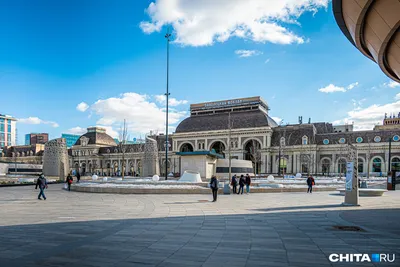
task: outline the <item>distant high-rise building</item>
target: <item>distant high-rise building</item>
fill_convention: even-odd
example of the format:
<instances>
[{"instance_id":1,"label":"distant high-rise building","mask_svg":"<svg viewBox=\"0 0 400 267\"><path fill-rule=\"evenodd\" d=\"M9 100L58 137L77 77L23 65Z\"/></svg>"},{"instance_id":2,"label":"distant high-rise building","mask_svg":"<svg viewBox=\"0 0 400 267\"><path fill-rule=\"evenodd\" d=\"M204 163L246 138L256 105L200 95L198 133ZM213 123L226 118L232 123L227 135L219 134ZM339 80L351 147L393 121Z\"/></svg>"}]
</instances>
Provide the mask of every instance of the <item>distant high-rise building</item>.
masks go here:
<instances>
[{"instance_id":1,"label":"distant high-rise building","mask_svg":"<svg viewBox=\"0 0 400 267\"><path fill-rule=\"evenodd\" d=\"M49 141L49 138L48 133L31 133L25 135L25 145L46 144L45 143Z\"/></svg>"},{"instance_id":2,"label":"distant high-rise building","mask_svg":"<svg viewBox=\"0 0 400 267\"><path fill-rule=\"evenodd\" d=\"M79 139L80 135L68 134L62 134L61 138L65 138L66 140L67 147L70 148L75 144L78 139Z\"/></svg>"},{"instance_id":3,"label":"distant high-rise building","mask_svg":"<svg viewBox=\"0 0 400 267\"><path fill-rule=\"evenodd\" d=\"M15 146L16 144L16 119L10 116L0 114L0 148L2 148L8 146Z\"/></svg>"}]
</instances>

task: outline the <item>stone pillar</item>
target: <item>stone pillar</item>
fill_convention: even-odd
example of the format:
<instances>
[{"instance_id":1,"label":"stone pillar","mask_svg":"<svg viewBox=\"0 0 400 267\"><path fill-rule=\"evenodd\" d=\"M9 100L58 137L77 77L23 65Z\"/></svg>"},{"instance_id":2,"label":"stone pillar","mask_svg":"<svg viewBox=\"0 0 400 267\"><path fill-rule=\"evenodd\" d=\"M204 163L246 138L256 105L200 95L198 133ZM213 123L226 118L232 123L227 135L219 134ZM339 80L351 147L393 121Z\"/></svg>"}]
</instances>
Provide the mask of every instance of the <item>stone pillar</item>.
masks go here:
<instances>
[{"instance_id":1,"label":"stone pillar","mask_svg":"<svg viewBox=\"0 0 400 267\"><path fill-rule=\"evenodd\" d=\"M69 166L69 162L66 143L65 139L61 138L55 139L50 141L46 143L44 152L43 161L43 174L46 176L54 176L59 177L59 179L65 180L65 178L68 173L70 169Z\"/></svg>"},{"instance_id":2,"label":"stone pillar","mask_svg":"<svg viewBox=\"0 0 400 267\"><path fill-rule=\"evenodd\" d=\"M152 176L160 173L158 161L158 156L157 141L151 138L147 137L146 138L145 148L142 165L143 172L142 176Z\"/></svg>"},{"instance_id":3,"label":"stone pillar","mask_svg":"<svg viewBox=\"0 0 400 267\"><path fill-rule=\"evenodd\" d=\"M195 139L195 143L194 146L195 144L194 151L198 151L199 150L198 147L198 141L199 140Z\"/></svg>"},{"instance_id":4,"label":"stone pillar","mask_svg":"<svg viewBox=\"0 0 400 267\"><path fill-rule=\"evenodd\" d=\"M330 172L331 174L336 173L337 168L335 168L336 166L336 154L332 154L332 160L330 168Z\"/></svg>"},{"instance_id":5,"label":"stone pillar","mask_svg":"<svg viewBox=\"0 0 400 267\"><path fill-rule=\"evenodd\" d=\"M263 146L261 146L265 149L267 146L267 137L265 134L263 137Z\"/></svg>"}]
</instances>

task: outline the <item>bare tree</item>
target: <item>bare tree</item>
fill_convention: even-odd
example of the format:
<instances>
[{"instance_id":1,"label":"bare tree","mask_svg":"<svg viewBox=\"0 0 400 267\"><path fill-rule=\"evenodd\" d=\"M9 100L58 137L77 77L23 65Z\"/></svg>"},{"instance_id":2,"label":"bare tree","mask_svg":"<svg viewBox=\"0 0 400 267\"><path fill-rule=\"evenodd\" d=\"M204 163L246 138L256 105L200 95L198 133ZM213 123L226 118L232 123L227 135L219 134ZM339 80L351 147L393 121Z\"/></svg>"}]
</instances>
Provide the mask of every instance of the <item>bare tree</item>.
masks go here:
<instances>
[{"instance_id":1,"label":"bare tree","mask_svg":"<svg viewBox=\"0 0 400 267\"><path fill-rule=\"evenodd\" d=\"M307 166L307 175L309 176L311 172L315 167L315 159L313 151L314 152L315 151L314 146L314 141L315 139L313 135L311 139L308 135L307 138L307 143L305 144L303 144L303 137L302 140L302 148L301 152L300 157L301 166L303 167L303 164ZM303 173L303 168L302 171Z\"/></svg>"},{"instance_id":2,"label":"bare tree","mask_svg":"<svg viewBox=\"0 0 400 267\"><path fill-rule=\"evenodd\" d=\"M119 144L118 142L119 151L122 155L122 164L121 169L122 179L124 179L125 175L125 170L126 164L125 165L126 152L126 147L127 141L129 137L128 132L128 128L127 126L125 118L122 126L121 127L119 134Z\"/></svg>"},{"instance_id":3,"label":"bare tree","mask_svg":"<svg viewBox=\"0 0 400 267\"><path fill-rule=\"evenodd\" d=\"M338 160L339 176L341 179L342 177L342 172L344 175L345 171L345 168L342 168L339 164L341 159L346 159L347 161L348 149L348 144L344 143L336 143L339 145L338 154L337 152L338 157L337 162ZM333 164L335 164L334 162Z\"/></svg>"},{"instance_id":4,"label":"bare tree","mask_svg":"<svg viewBox=\"0 0 400 267\"><path fill-rule=\"evenodd\" d=\"M261 169L262 164L261 147L260 143L257 140L253 139L251 141L251 145L248 152L250 156L250 158L253 163L254 169L256 173L257 174L258 174L260 169Z\"/></svg>"}]
</instances>

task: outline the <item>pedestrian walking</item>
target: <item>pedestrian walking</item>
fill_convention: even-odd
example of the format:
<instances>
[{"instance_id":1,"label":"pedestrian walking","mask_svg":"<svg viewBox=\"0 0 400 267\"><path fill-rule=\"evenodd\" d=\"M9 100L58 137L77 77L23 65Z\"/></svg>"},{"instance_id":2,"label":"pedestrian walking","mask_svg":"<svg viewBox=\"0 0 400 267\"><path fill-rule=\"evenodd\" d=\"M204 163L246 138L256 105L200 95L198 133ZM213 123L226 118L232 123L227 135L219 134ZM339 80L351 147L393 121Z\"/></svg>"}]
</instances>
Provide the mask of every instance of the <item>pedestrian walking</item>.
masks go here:
<instances>
[{"instance_id":1,"label":"pedestrian walking","mask_svg":"<svg viewBox=\"0 0 400 267\"><path fill-rule=\"evenodd\" d=\"M80 181L81 176L79 172L79 170L76 175L77 181L78 184Z\"/></svg>"},{"instance_id":2,"label":"pedestrian walking","mask_svg":"<svg viewBox=\"0 0 400 267\"><path fill-rule=\"evenodd\" d=\"M307 193L312 193L312 188L315 184L315 181L313 177L311 176L310 175L307 179L307 183L308 187Z\"/></svg>"},{"instance_id":3,"label":"pedestrian walking","mask_svg":"<svg viewBox=\"0 0 400 267\"><path fill-rule=\"evenodd\" d=\"M215 175L213 175L210 182L210 188L212 189L213 201L211 202L215 202L217 201L218 189L218 183L219 183Z\"/></svg>"},{"instance_id":4,"label":"pedestrian walking","mask_svg":"<svg viewBox=\"0 0 400 267\"><path fill-rule=\"evenodd\" d=\"M68 191L70 191L71 185L73 182L73 178L70 172L67 177L66 182L68 186Z\"/></svg>"},{"instance_id":5,"label":"pedestrian walking","mask_svg":"<svg viewBox=\"0 0 400 267\"><path fill-rule=\"evenodd\" d=\"M42 200L41 198L42 196L45 201L46 199L46 197L44 193L44 190L48 188L47 183L47 181L43 175L44 174L40 174L39 179L38 177L35 189L37 189L39 186L40 192L37 199Z\"/></svg>"},{"instance_id":6,"label":"pedestrian walking","mask_svg":"<svg viewBox=\"0 0 400 267\"><path fill-rule=\"evenodd\" d=\"M250 192L251 178L248 173L247 175L246 173L246 178L245 182L246 186L246 194L249 194Z\"/></svg>"},{"instance_id":7,"label":"pedestrian walking","mask_svg":"<svg viewBox=\"0 0 400 267\"><path fill-rule=\"evenodd\" d=\"M243 194L245 182L244 175L241 175L240 179L239 180L239 189L237 194L240 194L241 191L241 194Z\"/></svg>"},{"instance_id":8,"label":"pedestrian walking","mask_svg":"<svg viewBox=\"0 0 400 267\"><path fill-rule=\"evenodd\" d=\"M231 184L233 188L233 193L237 193L237 178L236 173L232 178Z\"/></svg>"}]
</instances>

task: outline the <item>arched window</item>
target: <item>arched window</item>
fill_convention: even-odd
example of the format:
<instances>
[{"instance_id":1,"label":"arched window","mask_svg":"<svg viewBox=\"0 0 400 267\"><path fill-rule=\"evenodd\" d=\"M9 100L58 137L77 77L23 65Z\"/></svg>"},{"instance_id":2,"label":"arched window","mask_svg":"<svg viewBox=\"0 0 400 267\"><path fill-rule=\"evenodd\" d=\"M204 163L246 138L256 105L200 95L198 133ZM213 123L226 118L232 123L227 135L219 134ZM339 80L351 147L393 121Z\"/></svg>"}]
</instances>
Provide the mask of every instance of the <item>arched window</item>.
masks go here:
<instances>
[{"instance_id":1,"label":"arched window","mask_svg":"<svg viewBox=\"0 0 400 267\"><path fill-rule=\"evenodd\" d=\"M374 160L373 158L372 167L372 172L379 172L379 174L382 170L381 165L382 167L382 162L380 158L375 158Z\"/></svg>"},{"instance_id":2,"label":"arched window","mask_svg":"<svg viewBox=\"0 0 400 267\"><path fill-rule=\"evenodd\" d=\"M308 143L308 137L307 136L303 136L302 139L302 145L307 145Z\"/></svg>"},{"instance_id":3,"label":"arched window","mask_svg":"<svg viewBox=\"0 0 400 267\"><path fill-rule=\"evenodd\" d=\"M391 164L391 171L400 172L400 158L396 157L392 159Z\"/></svg>"},{"instance_id":4,"label":"arched window","mask_svg":"<svg viewBox=\"0 0 400 267\"><path fill-rule=\"evenodd\" d=\"M186 143L182 145L180 149L180 152L193 152L193 147L190 143Z\"/></svg>"},{"instance_id":5,"label":"arched window","mask_svg":"<svg viewBox=\"0 0 400 267\"><path fill-rule=\"evenodd\" d=\"M326 159L323 159L321 163L322 169L323 176L324 175L328 174L329 175L330 166L331 164L330 160L325 158Z\"/></svg>"},{"instance_id":6,"label":"arched window","mask_svg":"<svg viewBox=\"0 0 400 267\"><path fill-rule=\"evenodd\" d=\"M346 166L347 164L345 159L344 158L340 158L342 159L339 159L338 164L338 173L341 174L345 174L346 172Z\"/></svg>"},{"instance_id":7,"label":"arched window","mask_svg":"<svg viewBox=\"0 0 400 267\"><path fill-rule=\"evenodd\" d=\"M198 145L198 149L201 150L202 148L202 143L199 142Z\"/></svg>"}]
</instances>

